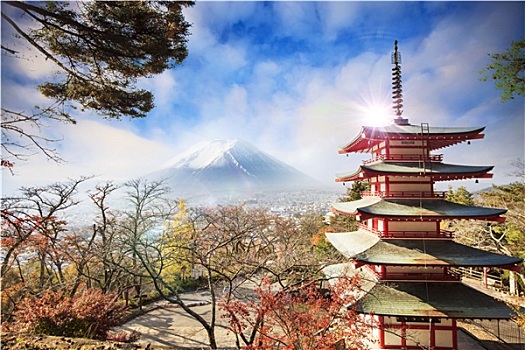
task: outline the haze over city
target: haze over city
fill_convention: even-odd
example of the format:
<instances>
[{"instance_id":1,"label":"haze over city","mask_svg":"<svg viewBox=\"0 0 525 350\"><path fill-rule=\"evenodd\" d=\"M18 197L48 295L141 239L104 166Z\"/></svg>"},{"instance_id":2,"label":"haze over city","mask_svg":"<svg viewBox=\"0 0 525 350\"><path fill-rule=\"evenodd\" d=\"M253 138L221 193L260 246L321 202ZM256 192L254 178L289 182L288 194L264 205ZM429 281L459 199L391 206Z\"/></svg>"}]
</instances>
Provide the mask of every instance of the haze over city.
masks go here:
<instances>
[{"instance_id":1,"label":"haze over city","mask_svg":"<svg viewBox=\"0 0 525 350\"><path fill-rule=\"evenodd\" d=\"M445 162L475 165L495 165L494 178L453 183L474 191L491 185L513 182L511 161L524 157L524 108L523 97L501 103L500 94L492 81L480 81L480 70L490 62L489 54L505 52L513 42L523 38L525 2L241 2L199 2L184 11L185 18L192 24L188 45L189 55L182 65L139 83L154 92L156 108L145 119L112 121L88 114L78 114L77 125L51 124L41 131L45 136L62 140L56 146L65 163L57 164L38 154L23 162L15 162L14 176L2 168L2 190L8 195L19 187L53 182L83 175L99 175L100 179L126 180L143 175L201 141L235 138L242 139L324 183L335 186L334 177L336 173L355 170L366 155L360 154L347 157L337 154L339 147L357 135L361 126L388 122L395 117L391 109L391 56L394 40L398 40L401 54L404 100L404 117L414 124L428 123L432 126L486 126L485 139L443 150ZM52 76L53 65L32 53L24 59L2 57L2 105L11 109L26 110L46 102L33 87ZM2 42L13 40L10 31L2 30Z\"/></svg>"}]
</instances>

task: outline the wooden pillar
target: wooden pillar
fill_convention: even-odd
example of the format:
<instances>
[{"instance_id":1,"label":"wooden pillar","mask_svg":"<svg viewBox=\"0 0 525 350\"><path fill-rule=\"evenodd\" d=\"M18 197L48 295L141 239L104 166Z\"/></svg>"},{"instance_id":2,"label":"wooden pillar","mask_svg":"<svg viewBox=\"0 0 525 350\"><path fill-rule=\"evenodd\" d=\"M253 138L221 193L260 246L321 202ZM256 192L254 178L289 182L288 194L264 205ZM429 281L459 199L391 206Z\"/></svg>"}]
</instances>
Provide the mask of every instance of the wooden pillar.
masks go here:
<instances>
[{"instance_id":1,"label":"wooden pillar","mask_svg":"<svg viewBox=\"0 0 525 350\"><path fill-rule=\"evenodd\" d=\"M404 349L406 349L407 345L407 326L405 321L401 322L401 347Z\"/></svg>"},{"instance_id":2,"label":"wooden pillar","mask_svg":"<svg viewBox=\"0 0 525 350\"><path fill-rule=\"evenodd\" d=\"M453 349L458 349L458 330L457 326L456 319L452 319L452 335L453 339L452 344Z\"/></svg>"},{"instance_id":3,"label":"wooden pillar","mask_svg":"<svg viewBox=\"0 0 525 350\"><path fill-rule=\"evenodd\" d=\"M508 271L509 273L509 291L511 295L518 295L517 289L516 286L517 284L515 278L515 273L512 271Z\"/></svg>"},{"instance_id":4,"label":"wooden pillar","mask_svg":"<svg viewBox=\"0 0 525 350\"><path fill-rule=\"evenodd\" d=\"M429 318L429 338L430 340L429 349L434 349L436 345L435 326L436 325L432 322L432 318Z\"/></svg>"},{"instance_id":5,"label":"wooden pillar","mask_svg":"<svg viewBox=\"0 0 525 350\"><path fill-rule=\"evenodd\" d=\"M385 347L385 337L384 320L384 316L379 316L378 319L379 340L379 345L381 349L384 349Z\"/></svg>"}]
</instances>

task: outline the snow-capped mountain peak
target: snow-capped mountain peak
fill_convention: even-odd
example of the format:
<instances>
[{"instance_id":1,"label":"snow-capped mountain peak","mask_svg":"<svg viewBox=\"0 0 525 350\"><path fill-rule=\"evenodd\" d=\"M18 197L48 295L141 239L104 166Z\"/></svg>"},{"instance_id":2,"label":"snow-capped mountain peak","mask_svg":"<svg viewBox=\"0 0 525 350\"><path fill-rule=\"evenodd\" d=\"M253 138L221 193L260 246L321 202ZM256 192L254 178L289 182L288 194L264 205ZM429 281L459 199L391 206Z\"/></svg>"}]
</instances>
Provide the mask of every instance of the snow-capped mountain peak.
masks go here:
<instances>
[{"instance_id":1,"label":"snow-capped mountain peak","mask_svg":"<svg viewBox=\"0 0 525 350\"><path fill-rule=\"evenodd\" d=\"M183 153L169 160L162 168L178 168L201 169L213 166L218 166L216 167L224 166L226 162L225 156L230 153L230 150L235 147L245 143L236 139L230 139L226 140L215 140L202 142L195 145Z\"/></svg>"},{"instance_id":2,"label":"snow-capped mountain peak","mask_svg":"<svg viewBox=\"0 0 525 350\"><path fill-rule=\"evenodd\" d=\"M208 193L213 192L244 193L263 190L267 188L300 188L320 186L318 182L305 174L281 161L257 149L247 142L237 139L230 139L226 140L216 140L200 143L168 161L158 170L149 175L155 178L162 178L167 180L175 193L182 195L195 195L202 192Z\"/></svg>"}]
</instances>

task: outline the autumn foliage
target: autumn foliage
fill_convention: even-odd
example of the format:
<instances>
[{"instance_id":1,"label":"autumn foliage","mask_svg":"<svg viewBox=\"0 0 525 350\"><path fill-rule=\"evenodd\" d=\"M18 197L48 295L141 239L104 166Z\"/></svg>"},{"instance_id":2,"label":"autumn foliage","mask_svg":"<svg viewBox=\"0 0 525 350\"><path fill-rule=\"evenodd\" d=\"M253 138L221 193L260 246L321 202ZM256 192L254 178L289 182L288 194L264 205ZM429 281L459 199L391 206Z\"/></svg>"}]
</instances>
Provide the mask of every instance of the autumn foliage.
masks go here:
<instances>
[{"instance_id":1,"label":"autumn foliage","mask_svg":"<svg viewBox=\"0 0 525 350\"><path fill-rule=\"evenodd\" d=\"M367 327L356 313L349 306L355 302L355 291L358 287L356 278L341 278L327 290L322 290L312 283L287 290L278 290L268 281L263 281L261 287L256 289L257 297L251 301L229 300L225 302L221 306L229 320L230 329L237 335L238 345L246 349L257 350L272 349L315 350L324 350L340 348L349 349L366 349L363 341L366 337Z\"/></svg>"},{"instance_id":2,"label":"autumn foliage","mask_svg":"<svg viewBox=\"0 0 525 350\"><path fill-rule=\"evenodd\" d=\"M78 293L71 297L70 290L47 290L38 295L28 295L19 302L13 316L14 321L9 324L3 324L3 328L8 331L36 334L42 334L59 336L93 338L98 339L106 339L110 328L120 323L126 315L126 307L117 301L117 297L112 293L104 294L100 289L92 288Z\"/></svg>"}]
</instances>

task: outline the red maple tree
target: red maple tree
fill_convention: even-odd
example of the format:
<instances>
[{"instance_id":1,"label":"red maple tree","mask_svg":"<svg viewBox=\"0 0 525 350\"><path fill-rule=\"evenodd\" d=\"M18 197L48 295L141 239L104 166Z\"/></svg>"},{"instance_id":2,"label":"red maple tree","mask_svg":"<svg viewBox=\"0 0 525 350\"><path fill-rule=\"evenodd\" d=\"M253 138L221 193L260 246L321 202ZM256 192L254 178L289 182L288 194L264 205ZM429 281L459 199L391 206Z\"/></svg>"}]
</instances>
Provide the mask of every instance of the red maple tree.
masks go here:
<instances>
[{"instance_id":1,"label":"red maple tree","mask_svg":"<svg viewBox=\"0 0 525 350\"><path fill-rule=\"evenodd\" d=\"M314 282L304 283L297 288L281 289L277 290L268 280L264 280L260 287L255 289L256 297L252 300L229 299L223 302L221 307L229 321L230 330L237 336L237 345L241 347L241 340L245 349L256 350L270 349L317 350L340 349L366 349L364 341L369 327L351 307L355 301L355 292L359 287L357 278L339 278L339 279L326 290L320 289Z\"/></svg>"}]
</instances>

